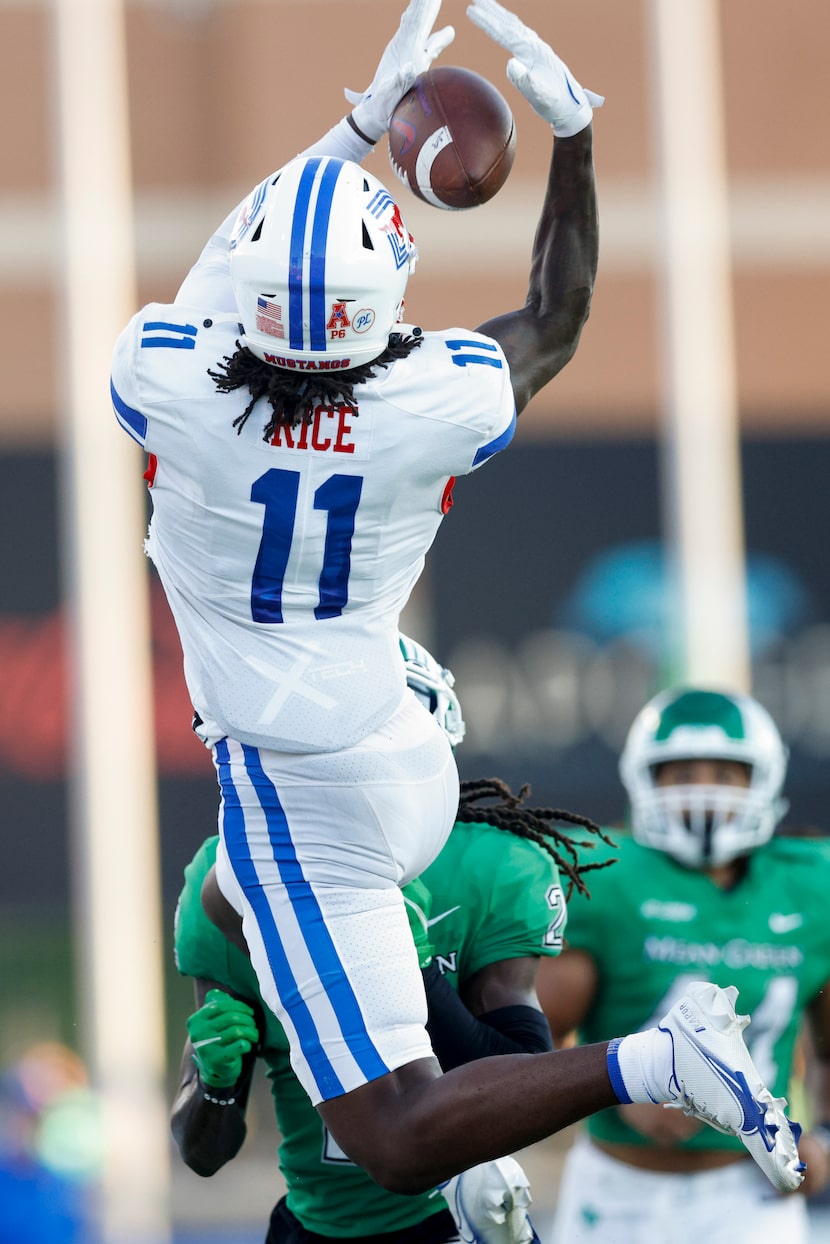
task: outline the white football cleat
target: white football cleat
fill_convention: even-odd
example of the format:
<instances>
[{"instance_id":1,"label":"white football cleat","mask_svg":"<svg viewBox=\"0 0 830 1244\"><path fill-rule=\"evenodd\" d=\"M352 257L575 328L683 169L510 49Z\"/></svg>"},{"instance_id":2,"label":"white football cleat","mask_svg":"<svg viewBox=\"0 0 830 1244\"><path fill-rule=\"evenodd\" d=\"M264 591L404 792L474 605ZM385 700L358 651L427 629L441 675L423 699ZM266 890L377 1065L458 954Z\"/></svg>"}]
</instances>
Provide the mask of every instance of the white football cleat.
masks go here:
<instances>
[{"instance_id":1,"label":"white football cleat","mask_svg":"<svg viewBox=\"0 0 830 1244\"><path fill-rule=\"evenodd\" d=\"M528 1179L518 1162L509 1156L473 1167L440 1186L450 1208L461 1240L468 1244L540 1244L527 1212L531 1199Z\"/></svg>"},{"instance_id":2,"label":"white football cleat","mask_svg":"<svg viewBox=\"0 0 830 1244\"><path fill-rule=\"evenodd\" d=\"M702 1119L719 1130L737 1136L776 1189L783 1192L795 1190L803 1180L804 1163L799 1158L797 1146L801 1133L800 1125L790 1122L785 1113L786 1099L773 1097L762 1081L741 1036L750 1019L736 1014L734 1005L738 990L733 986L723 989L708 982L692 982L657 1027L670 1035L673 1045L673 1074L668 1088L674 1099L666 1104L683 1109L686 1114Z\"/></svg>"}]
</instances>

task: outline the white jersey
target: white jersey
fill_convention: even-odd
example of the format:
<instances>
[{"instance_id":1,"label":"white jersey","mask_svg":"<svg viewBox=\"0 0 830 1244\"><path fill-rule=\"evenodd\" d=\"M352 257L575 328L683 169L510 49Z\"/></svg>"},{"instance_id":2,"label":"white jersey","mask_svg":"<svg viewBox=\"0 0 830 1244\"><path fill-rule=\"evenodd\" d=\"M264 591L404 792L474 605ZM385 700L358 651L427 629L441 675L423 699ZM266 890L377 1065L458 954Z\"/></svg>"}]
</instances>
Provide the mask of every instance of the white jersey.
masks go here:
<instances>
[{"instance_id":1,"label":"white jersey","mask_svg":"<svg viewBox=\"0 0 830 1244\"><path fill-rule=\"evenodd\" d=\"M398 621L446 510L453 477L469 473L510 442L516 422L507 361L497 341L463 328L425 334L422 346L357 389L359 413L346 406L318 407L311 424L262 440L270 408L259 402L239 433L232 425L250 401L247 389L220 395L208 373L235 351L240 328L234 314L193 309L178 302L173 305L150 304L137 314L119 337L113 358L112 391L116 414L123 427L154 457L153 514L146 546L162 580L180 634L188 689L209 747L224 735L258 747L291 752L331 751L355 744L393 715L405 692L405 670L398 644Z\"/></svg>"}]
</instances>

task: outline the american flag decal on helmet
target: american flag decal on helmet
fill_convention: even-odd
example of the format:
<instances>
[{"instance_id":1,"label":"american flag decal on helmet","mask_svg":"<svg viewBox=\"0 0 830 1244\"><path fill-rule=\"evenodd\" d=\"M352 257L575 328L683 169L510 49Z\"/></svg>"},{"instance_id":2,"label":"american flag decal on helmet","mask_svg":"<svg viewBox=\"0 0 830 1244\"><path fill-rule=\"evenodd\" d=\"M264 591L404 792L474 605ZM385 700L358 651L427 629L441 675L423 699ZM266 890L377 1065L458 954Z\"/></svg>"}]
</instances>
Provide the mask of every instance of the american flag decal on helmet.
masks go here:
<instances>
[{"instance_id":1,"label":"american flag decal on helmet","mask_svg":"<svg viewBox=\"0 0 830 1244\"><path fill-rule=\"evenodd\" d=\"M281 305L260 295L257 299L256 320L256 326L257 330L278 338L285 338L285 332Z\"/></svg>"}]
</instances>

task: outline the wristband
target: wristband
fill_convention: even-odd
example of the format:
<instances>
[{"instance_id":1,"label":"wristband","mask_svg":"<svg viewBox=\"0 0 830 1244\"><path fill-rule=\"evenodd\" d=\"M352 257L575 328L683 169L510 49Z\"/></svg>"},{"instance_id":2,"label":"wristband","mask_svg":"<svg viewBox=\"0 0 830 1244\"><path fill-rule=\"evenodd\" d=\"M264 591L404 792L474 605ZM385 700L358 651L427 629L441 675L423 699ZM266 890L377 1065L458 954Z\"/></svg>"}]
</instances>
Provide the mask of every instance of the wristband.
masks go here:
<instances>
[{"instance_id":1,"label":"wristband","mask_svg":"<svg viewBox=\"0 0 830 1244\"><path fill-rule=\"evenodd\" d=\"M372 139L365 134L363 130L359 127L354 119L353 114L350 113L345 116L345 120L347 123L362 140L371 147L375 147L377 140Z\"/></svg>"},{"instance_id":2,"label":"wristband","mask_svg":"<svg viewBox=\"0 0 830 1244\"><path fill-rule=\"evenodd\" d=\"M365 159L376 144L357 125L350 114L347 114L321 138L299 154L304 157L330 157L347 160L359 164Z\"/></svg>"},{"instance_id":3,"label":"wristband","mask_svg":"<svg viewBox=\"0 0 830 1244\"><path fill-rule=\"evenodd\" d=\"M205 1083L197 1066L196 1078L198 1086L202 1091L203 1100L212 1104L220 1106L225 1106L232 1105L236 1103L235 1085L221 1086L217 1086L213 1088ZM219 1094L225 1092L229 1092L234 1095L227 1097L219 1096Z\"/></svg>"}]
</instances>

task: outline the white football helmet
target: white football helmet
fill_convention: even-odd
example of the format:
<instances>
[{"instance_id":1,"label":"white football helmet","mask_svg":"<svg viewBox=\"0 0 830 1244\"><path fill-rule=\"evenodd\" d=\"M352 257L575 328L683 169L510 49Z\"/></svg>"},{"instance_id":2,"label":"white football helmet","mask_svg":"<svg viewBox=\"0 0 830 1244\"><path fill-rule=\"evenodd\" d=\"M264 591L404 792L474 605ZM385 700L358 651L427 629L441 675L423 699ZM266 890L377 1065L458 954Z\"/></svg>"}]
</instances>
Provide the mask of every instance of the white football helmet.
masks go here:
<instances>
[{"instance_id":1,"label":"white football helmet","mask_svg":"<svg viewBox=\"0 0 830 1244\"><path fill-rule=\"evenodd\" d=\"M660 693L641 710L630 729L620 760L619 773L630 802L632 834L638 841L661 850L690 867L725 864L768 841L788 806L781 794L789 754L771 717L757 701L746 695L680 687ZM657 766L670 760L721 759L741 762L750 768L750 786L691 784L658 787L655 778Z\"/></svg>"},{"instance_id":2,"label":"white football helmet","mask_svg":"<svg viewBox=\"0 0 830 1244\"><path fill-rule=\"evenodd\" d=\"M356 367L379 356L386 349L391 330L402 318L405 287L418 253L396 203L381 182L352 162L326 157L298 157L254 190L239 213L230 241L230 277L242 324L244 345L262 360L282 368L302 370Z\"/></svg>"},{"instance_id":3,"label":"white football helmet","mask_svg":"<svg viewBox=\"0 0 830 1244\"><path fill-rule=\"evenodd\" d=\"M424 647L408 637L399 635L400 648L406 665L406 680L409 687L439 723L447 735L451 746L456 747L462 742L466 729L458 697L454 690L454 678L451 672L439 664Z\"/></svg>"}]
</instances>

